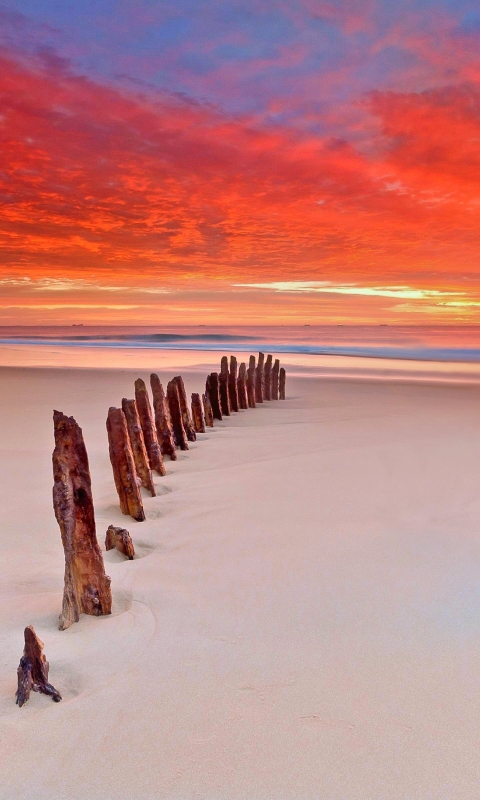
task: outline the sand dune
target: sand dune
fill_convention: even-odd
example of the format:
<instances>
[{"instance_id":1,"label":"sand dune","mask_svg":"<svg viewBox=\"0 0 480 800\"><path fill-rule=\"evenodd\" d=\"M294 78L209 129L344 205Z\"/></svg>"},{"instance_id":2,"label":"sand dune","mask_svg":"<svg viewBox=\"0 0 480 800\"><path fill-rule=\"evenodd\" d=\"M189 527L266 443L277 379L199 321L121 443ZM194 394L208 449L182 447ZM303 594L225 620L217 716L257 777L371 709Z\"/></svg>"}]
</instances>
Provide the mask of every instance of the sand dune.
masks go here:
<instances>
[{"instance_id":1,"label":"sand dune","mask_svg":"<svg viewBox=\"0 0 480 800\"><path fill-rule=\"evenodd\" d=\"M288 399L234 415L191 445L156 483L158 497L143 496L148 520L139 524L120 514L109 462L105 426L107 407L133 395L134 371L2 369L0 373L0 550L1 554L0 797L10 800L186 800L267 800L434 800L478 796L479 678L479 529L480 399L475 386L295 378L288 382ZM112 580L115 613L109 618L83 618L64 633L56 629L63 587L63 553L51 501L52 408L74 416L82 427L90 458L99 541L110 523L129 528L139 555L130 563L113 550L104 555ZM16 673L26 624L32 624L44 642L52 681L65 698L59 705L36 693L21 710L15 704ZM188 392L201 390L206 369L183 372Z\"/></svg>"}]
</instances>

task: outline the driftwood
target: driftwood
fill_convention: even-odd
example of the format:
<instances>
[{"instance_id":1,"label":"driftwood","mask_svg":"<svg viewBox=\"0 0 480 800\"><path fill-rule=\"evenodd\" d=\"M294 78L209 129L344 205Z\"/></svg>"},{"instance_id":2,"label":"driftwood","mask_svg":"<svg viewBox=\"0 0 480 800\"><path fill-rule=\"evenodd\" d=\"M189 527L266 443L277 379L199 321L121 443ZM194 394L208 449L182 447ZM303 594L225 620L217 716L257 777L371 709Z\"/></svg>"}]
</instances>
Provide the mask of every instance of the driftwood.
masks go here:
<instances>
[{"instance_id":1,"label":"driftwood","mask_svg":"<svg viewBox=\"0 0 480 800\"><path fill-rule=\"evenodd\" d=\"M186 393L182 376L178 376L173 379L177 385L181 411L183 424L188 441L196 441L196 431L188 405Z\"/></svg>"},{"instance_id":2,"label":"driftwood","mask_svg":"<svg viewBox=\"0 0 480 800\"><path fill-rule=\"evenodd\" d=\"M256 404L255 399L255 376L256 372L255 361L255 356L251 355L249 359L249 367L247 371L247 378L246 383L248 404L249 408L255 408Z\"/></svg>"},{"instance_id":3,"label":"driftwood","mask_svg":"<svg viewBox=\"0 0 480 800\"><path fill-rule=\"evenodd\" d=\"M186 433L184 427L177 382L174 378L167 384L167 397L169 408L171 422L176 446L183 450L188 450L189 448Z\"/></svg>"},{"instance_id":4,"label":"driftwood","mask_svg":"<svg viewBox=\"0 0 480 800\"><path fill-rule=\"evenodd\" d=\"M116 549L124 555L130 560L133 560L135 554L134 547L130 534L126 529L110 525L106 532L105 545L106 550Z\"/></svg>"},{"instance_id":5,"label":"driftwood","mask_svg":"<svg viewBox=\"0 0 480 800\"><path fill-rule=\"evenodd\" d=\"M272 399L271 392L271 386L272 364L272 355L268 354L265 362L264 373L264 396L265 400L269 401Z\"/></svg>"},{"instance_id":6,"label":"driftwood","mask_svg":"<svg viewBox=\"0 0 480 800\"><path fill-rule=\"evenodd\" d=\"M237 386L238 404L240 409L248 409L248 401L246 381L246 365L244 361L240 364L237 382Z\"/></svg>"},{"instance_id":7,"label":"driftwood","mask_svg":"<svg viewBox=\"0 0 480 800\"><path fill-rule=\"evenodd\" d=\"M286 374L285 369L282 367L279 372L279 399L281 400L285 400L285 394Z\"/></svg>"},{"instance_id":8,"label":"driftwood","mask_svg":"<svg viewBox=\"0 0 480 800\"><path fill-rule=\"evenodd\" d=\"M149 491L152 497L156 496L156 493L147 453L142 429L135 400L122 398L122 409L125 416L134 461L137 474L140 479L142 486Z\"/></svg>"},{"instance_id":9,"label":"driftwood","mask_svg":"<svg viewBox=\"0 0 480 800\"><path fill-rule=\"evenodd\" d=\"M263 403L264 399L264 354L260 352L258 358L258 360L255 375L255 399L256 403Z\"/></svg>"},{"instance_id":10,"label":"driftwood","mask_svg":"<svg viewBox=\"0 0 480 800\"><path fill-rule=\"evenodd\" d=\"M23 654L17 671L18 681L18 686L16 694L16 703L21 707L28 701L31 690L51 696L53 701L58 702L62 699L60 694L48 681L49 665L43 653L43 643L37 636L32 626L25 627L24 635L25 643Z\"/></svg>"},{"instance_id":11,"label":"driftwood","mask_svg":"<svg viewBox=\"0 0 480 800\"><path fill-rule=\"evenodd\" d=\"M222 415L229 416L231 412L228 384L229 373L228 366L228 356L223 356L221 360L221 370L219 376L219 387L221 407Z\"/></svg>"},{"instance_id":12,"label":"driftwood","mask_svg":"<svg viewBox=\"0 0 480 800\"><path fill-rule=\"evenodd\" d=\"M204 413L205 425L208 427L214 427L214 421L213 412L209 396L207 394L203 394L202 397Z\"/></svg>"},{"instance_id":13,"label":"driftwood","mask_svg":"<svg viewBox=\"0 0 480 800\"><path fill-rule=\"evenodd\" d=\"M231 355L230 360L230 368L228 378L228 386L230 405L232 411L238 412L239 408L238 392L237 387L237 360L235 356Z\"/></svg>"},{"instance_id":14,"label":"driftwood","mask_svg":"<svg viewBox=\"0 0 480 800\"><path fill-rule=\"evenodd\" d=\"M64 595L59 627L62 631L78 620L81 613L98 616L111 614L111 599L110 578L105 574L103 558L97 541L88 458L81 430L74 419L55 410L54 419L55 449L52 456L54 477L53 500L55 515L60 528L65 557Z\"/></svg>"},{"instance_id":15,"label":"driftwood","mask_svg":"<svg viewBox=\"0 0 480 800\"><path fill-rule=\"evenodd\" d=\"M199 433L205 433L205 422L201 399L199 393L192 393L191 399L193 423L195 428L195 431Z\"/></svg>"},{"instance_id":16,"label":"driftwood","mask_svg":"<svg viewBox=\"0 0 480 800\"><path fill-rule=\"evenodd\" d=\"M222 420L222 413L220 400L219 383L219 378L218 373L214 373L209 374L206 381L206 393L209 399L212 409L213 417L218 420Z\"/></svg>"},{"instance_id":17,"label":"driftwood","mask_svg":"<svg viewBox=\"0 0 480 800\"><path fill-rule=\"evenodd\" d=\"M271 400L279 400L279 370L280 364L279 359L275 359L271 375Z\"/></svg>"},{"instance_id":18,"label":"driftwood","mask_svg":"<svg viewBox=\"0 0 480 800\"><path fill-rule=\"evenodd\" d=\"M143 433L146 450L150 466L150 468L162 476L166 475L166 471L162 455L162 451L158 439L147 389L144 381L140 378L135 381L135 398L139 417Z\"/></svg>"},{"instance_id":19,"label":"driftwood","mask_svg":"<svg viewBox=\"0 0 480 800\"><path fill-rule=\"evenodd\" d=\"M157 374L151 373L150 380L152 390L155 422L158 440L162 454L169 456L172 461L177 459L175 447L175 441L169 409L164 390Z\"/></svg>"},{"instance_id":20,"label":"driftwood","mask_svg":"<svg viewBox=\"0 0 480 800\"><path fill-rule=\"evenodd\" d=\"M126 420L122 409L111 407L108 412L107 423L107 429L109 445L109 451L116 487L120 502L120 508L123 514L132 516L137 521L146 520L132 451L129 438Z\"/></svg>"}]
</instances>

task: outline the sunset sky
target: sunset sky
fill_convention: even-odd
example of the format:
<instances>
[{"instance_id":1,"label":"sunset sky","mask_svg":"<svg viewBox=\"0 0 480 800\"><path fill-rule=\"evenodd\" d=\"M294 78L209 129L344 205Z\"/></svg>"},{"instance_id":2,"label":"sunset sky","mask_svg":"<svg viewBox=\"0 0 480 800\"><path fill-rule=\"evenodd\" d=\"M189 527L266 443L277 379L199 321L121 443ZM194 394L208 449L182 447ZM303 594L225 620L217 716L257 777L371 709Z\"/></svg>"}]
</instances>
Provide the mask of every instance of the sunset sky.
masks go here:
<instances>
[{"instance_id":1,"label":"sunset sky","mask_svg":"<svg viewBox=\"0 0 480 800\"><path fill-rule=\"evenodd\" d=\"M476 322L480 321L480 4L463 0L277 0L168 0L164 2L97 0L16 0L0 8L0 138L1 234L0 324L104 323L167 324L386 322L400 324Z\"/></svg>"}]
</instances>

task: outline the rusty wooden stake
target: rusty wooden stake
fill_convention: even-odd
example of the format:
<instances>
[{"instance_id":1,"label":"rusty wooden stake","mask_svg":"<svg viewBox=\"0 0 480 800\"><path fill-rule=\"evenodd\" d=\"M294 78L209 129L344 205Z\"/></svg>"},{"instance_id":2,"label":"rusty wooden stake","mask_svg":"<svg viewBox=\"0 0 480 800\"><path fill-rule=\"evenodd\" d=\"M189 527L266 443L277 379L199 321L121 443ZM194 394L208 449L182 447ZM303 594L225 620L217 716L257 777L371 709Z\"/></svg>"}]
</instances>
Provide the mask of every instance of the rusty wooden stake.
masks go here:
<instances>
[{"instance_id":1,"label":"rusty wooden stake","mask_svg":"<svg viewBox=\"0 0 480 800\"><path fill-rule=\"evenodd\" d=\"M183 424L188 441L192 442L196 440L196 433L189 407L188 406L186 392L182 376L178 376L173 379L177 385Z\"/></svg>"},{"instance_id":2,"label":"rusty wooden stake","mask_svg":"<svg viewBox=\"0 0 480 800\"><path fill-rule=\"evenodd\" d=\"M248 409L248 401L246 381L246 365L244 361L240 364L237 382L237 390L239 409Z\"/></svg>"},{"instance_id":3,"label":"rusty wooden stake","mask_svg":"<svg viewBox=\"0 0 480 800\"><path fill-rule=\"evenodd\" d=\"M31 691L39 692L51 697L53 701L58 702L62 699L61 695L48 681L49 665L43 652L43 644L36 634L32 626L27 626L24 631L24 651L17 670L18 684L16 695L16 703L21 707L28 701Z\"/></svg>"},{"instance_id":4,"label":"rusty wooden stake","mask_svg":"<svg viewBox=\"0 0 480 800\"><path fill-rule=\"evenodd\" d=\"M219 387L222 416L229 416L231 412L228 385L229 370L228 369L228 356L223 356L221 360L221 370L219 376Z\"/></svg>"},{"instance_id":5,"label":"rusty wooden stake","mask_svg":"<svg viewBox=\"0 0 480 800\"><path fill-rule=\"evenodd\" d=\"M167 384L167 398L169 406L169 409L176 446L182 450L188 450L189 448L186 433L184 428L179 395L178 386L174 379Z\"/></svg>"},{"instance_id":6,"label":"rusty wooden stake","mask_svg":"<svg viewBox=\"0 0 480 800\"><path fill-rule=\"evenodd\" d=\"M151 373L150 380L152 390L155 422L156 429L158 440L162 454L169 456L171 460L176 460L175 440L171 418L168 404L163 387L157 374Z\"/></svg>"},{"instance_id":7,"label":"rusty wooden stake","mask_svg":"<svg viewBox=\"0 0 480 800\"><path fill-rule=\"evenodd\" d=\"M159 442L157 436L156 428L153 419L151 406L146 385L144 381L140 378L135 381L135 398L140 421L143 433L146 450L149 462L150 468L162 476L166 475L166 471Z\"/></svg>"},{"instance_id":8,"label":"rusty wooden stake","mask_svg":"<svg viewBox=\"0 0 480 800\"><path fill-rule=\"evenodd\" d=\"M123 514L129 515L138 521L146 520L132 451L130 444L125 416L121 408L111 407L108 412L107 425L110 458L116 487L120 502L120 508Z\"/></svg>"},{"instance_id":9,"label":"rusty wooden stake","mask_svg":"<svg viewBox=\"0 0 480 800\"><path fill-rule=\"evenodd\" d=\"M255 399L256 403L263 403L264 399L264 354L260 351L258 359L255 375Z\"/></svg>"},{"instance_id":10,"label":"rusty wooden stake","mask_svg":"<svg viewBox=\"0 0 480 800\"><path fill-rule=\"evenodd\" d=\"M192 414L193 422L196 432L201 433L205 433L205 422L201 399L199 393L192 393L191 398Z\"/></svg>"},{"instance_id":11,"label":"rusty wooden stake","mask_svg":"<svg viewBox=\"0 0 480 800\"><path fill-rule=\"evenodd\" d=\"M285 395L286 373L284 367L280 368L279 377L279 399L281 400L285 400Z\"/></svg>"},{"instance_id":12,"label":"rusty wooden stake","mask_svg":"<svg viewBox=\"0 0 480 800\"><path fill-rule=\"evenodd\" d=\"M230 367L228 377L228 387L231 411L238 412L239 408L239 404L237 384L238 370L236 357L231 354L230 361Z\"/></svg>"},{"instance_id":13,"label":"rusty wooden stake","mask_svg":"<svg viewBox=\"0 0 480 800\"><path fill-rule=\"evenodd\" d=\"M274 364L272 369L271 384L271 400L279 400L279 372L280 364L279 359L275 359Z\"/></svg>"},{"instance_id":14,"label":"rusty wooden stake","mask_svg":"<svg viewBox=\"0 0 480 800\"><path fill-rule=\"evenodd\" d=\"M156 493L147 453L142 429L135 400L122 398L122 409L125 416L134 461L137 474L140 479L142 486L149 491L152 497L156 496Z\"/></svg>"},{"instance_id":15,"label":"rusty wooden stake","mask_svg":"<svg viewBox=\"0 0 480 800\"><path fill-rule=\"evenodd\" d=\"M264 396L265 400L269 401L272 399L271 394L271 386L272 364L272 355L268 354L265 362L264 373Z\"/></svg>"},{"instance_id":16,"label":"rusty wooden stake","mask_svg":"<svg viewBox=\"0 0 480 800\"><path fill-rule=\"evenodd\" d=\"M214 372L207 377L206 384L206 393L210 401L214 418L218 420L222 420L222 413L220 400L219 381L218 373Z\"/></svg>"},{"instance_id":17,"label":"rusty wooden stake","mask_svg":"<svg viewBox=\"0 0 480 800\"><path fill-rule=\"evenodd\" d=\"M106 532L105 545L106 550L116 549L130 560L133 560L135 554L134 547L130 534L126 529L110 525Z\"/></svg>"},{"instance_id":18,"label":"rusty wooden stake","mask_svg":"<svg viewBox=\"0 0 480 800\"><path fill-rule=\"evenodd\" d=\"M247 394L248 404L249 408L255 408L256 404L255 399L255 379L256 371L255 360L255 356L251 355L249 359L249 366L247 372L247 379L246 383L247 389Z\"/></svg>"},{"instance_id":19,"label":"rusty wooden stake","mask_svg":"<svg viewBox=\"0 0 480 800\"><path fill-rule=\"evenodd\" d=\"M58 411L54 411L55 448L52 456L54 477L53 500L55 515L60 528L65 557L64 594L59 626L62 631L78 620L81 613L98 616L110 614L112 601L109 577L105 574L103 558L97 541L88 458L81 430L73 417L68 417Z\"/></svg>"},{"instance_id":20,"label":"rusty wooden stake","mask_svg":"<svg viewBox=\"0 0 480 800\"><path fill-rule=\"evenodd\" d=\"M214 427L214 421L213 412L209 396L206 393L202 395L203 407L204 411L205 425L208 427Z\"/></svg>"}]
</instances>

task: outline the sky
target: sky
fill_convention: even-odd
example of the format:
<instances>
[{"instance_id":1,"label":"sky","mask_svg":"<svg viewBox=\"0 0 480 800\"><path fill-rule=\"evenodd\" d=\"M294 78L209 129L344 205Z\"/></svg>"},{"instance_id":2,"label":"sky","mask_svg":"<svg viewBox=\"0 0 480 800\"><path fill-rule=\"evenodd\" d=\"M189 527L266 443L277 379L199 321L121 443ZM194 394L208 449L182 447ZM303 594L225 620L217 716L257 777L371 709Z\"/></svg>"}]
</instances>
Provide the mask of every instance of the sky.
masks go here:
<instances>
[{"instance_id":1,"label":"sky","mask_svg":"<svg viewBox=\"0 0 480 800\"><path fill-rule=\"evenodd\" d=\"M168 0L164 2L100 0L16 0L0 7L0 324L300 324L305 323L476 324L480 317L480 6L469 0L235 0Z\"/></svg>"}]
</instances>

